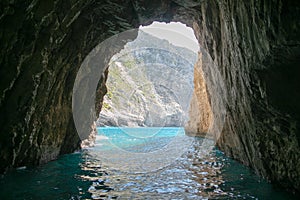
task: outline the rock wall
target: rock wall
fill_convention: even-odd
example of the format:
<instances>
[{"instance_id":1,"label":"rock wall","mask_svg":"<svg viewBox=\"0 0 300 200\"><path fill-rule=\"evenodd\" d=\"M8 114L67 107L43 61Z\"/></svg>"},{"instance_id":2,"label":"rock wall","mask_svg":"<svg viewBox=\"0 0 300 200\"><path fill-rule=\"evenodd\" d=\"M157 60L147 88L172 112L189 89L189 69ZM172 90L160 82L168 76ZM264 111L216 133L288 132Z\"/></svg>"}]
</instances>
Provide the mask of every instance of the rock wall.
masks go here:
<instances>
[{"instance_id":1,"label":"rock wall","mask_svg":"<svg viewBox=\"0 0 300 200\"><path fill-rule=\"evenodd\" d=\"M229 155L254 169L257 173L270 180L290 188L299 189L300 180L299 125L299 103L299 81L296 81L299 74L299 20L299 16L294 13L299 11L299 4L292 1L262 1L258 2L250 1L244 3L231 1L223 2L206 1L200 4L201 13L195 14L195 20L193 26L200 43L207 51L219 69L212 72L210 68L203 65L203 69L206 79L208 91L211 99L222 90L211 88L216 84L222 85L221 81L212 77L213 73L220 73L225 85L226 119L222 133L217 143L219 147ZM213 115L219 115L213 108ZM218 101L216 101L211 104L212 108ZM180 18L184 17L179 11Z\"/></svg>"},{"instance_id":2,"label":"rock wall","mask_svg":"<svg viewBox=\"0 0 300 200\"><path fill-rule=\"evenodd\" d=\"M95 45L112 35L142 24L150 24L153 20L166 21L180 21L192 27L200 43L217 68L202 66L214 118L223 118L217 111L220 102L218 98L223 91L225 98L226 120L217 144L224 152L251 167L259 174L284 186L300 190L299 112L299 65L300 27L299 20L300 2L291 0L247 0L243 1L233 0L188 1L168 0L139 1L141 0L103 1L99 2L82 0L39 0L34 2L16 1L1 1L0 6L0 66L0 133L0 168L2 172L9 167L42 163L55 158L61 153L71 152L78 147L79 139L74 128L71 110L71 99L73 83L78 69L84 58ZM104 91L104 75L99 90ZM218 77L222 76L222 82Z\"/></svg>"},{"instance_id":3,"label":"rock wall","mask_svg":"<svg viewBox=\"0 0 300 200\"><path fill-rule=\"evenodd\" d=\"M211 128L213 124L213 114L212 110L211 103L207 89L208 89L203 71L203 65L202 54L203 53L199 52L197 61L194 66L194 89L192 99L190 104L189 113L189 121L185 126L185 130L188 135L200 136L205 137L213 137L213 132L212 134Z\"/></svg>"},{"instance_id":4,"label":"rock wall","mask_svg":"<svg viewBox=\"0 0 300 200\"><path fill-rule=\"evenodd\" d=\"M134 12L130 1L124 1L122 5L107 1L98 2L82 0L76 1L60 0L56 1L48 0L40 0L36 1L0 1L0 50L0 114L0 133L0 173L12 166L15 167L19 166L40 164L56 158L59 154L72 152L80 146L80 140L76 132L72 116L72 90L76 74L84 58L98 43L115 34L131 28L136 25L136 16L127 14ZM116 51L111 47L112 55L122 49L115 47ZM103 83L100 90L104 90L105 86ZM100 82L105 81L104 76Z\"/></svg>"}]
</instances>

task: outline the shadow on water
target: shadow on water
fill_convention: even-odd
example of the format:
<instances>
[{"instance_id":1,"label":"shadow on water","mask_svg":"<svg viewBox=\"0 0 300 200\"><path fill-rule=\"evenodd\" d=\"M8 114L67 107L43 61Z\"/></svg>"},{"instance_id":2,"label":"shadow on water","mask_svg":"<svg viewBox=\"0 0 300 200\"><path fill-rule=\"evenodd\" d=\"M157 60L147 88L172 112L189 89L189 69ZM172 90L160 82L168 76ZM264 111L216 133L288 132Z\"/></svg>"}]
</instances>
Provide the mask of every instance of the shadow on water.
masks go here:
<instances>
[{"instance_id":1,"label":"shadow on water","mask_svg":"<svg viewBox=\"0 0 300 200\"><path fill-rule=\"evenodd\" d=\"M91 153L93 149L86 150L76 153L62 156L57 160L36 168L28 169L16 170L1 177L0 182L0 199L232 199L297 199L296 197L282 190L274 188L273 186L257 176L246 167L231 159L223 155L221 151L214 149L207 157L203 158L199 157L199 146L201 146L202 138L194 138L193 142L188 151L178 158L174 163L154 172L144 173L131 173L114 170L105 167L105 163L100 160L95 158Z\"/></svg>"}]
</instances>

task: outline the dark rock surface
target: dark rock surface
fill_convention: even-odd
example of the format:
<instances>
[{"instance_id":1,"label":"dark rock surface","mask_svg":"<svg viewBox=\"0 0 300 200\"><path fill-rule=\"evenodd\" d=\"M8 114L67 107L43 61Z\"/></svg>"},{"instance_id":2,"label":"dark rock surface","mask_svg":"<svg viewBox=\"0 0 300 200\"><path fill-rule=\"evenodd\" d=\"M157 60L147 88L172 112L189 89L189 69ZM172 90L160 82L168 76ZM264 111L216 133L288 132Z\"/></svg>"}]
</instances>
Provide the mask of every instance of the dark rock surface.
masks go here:
<instances>
[{"instance_id":1,"label":"dark rock surface","mask_svg":"<svg viewBox=\"0 0 300 200\"><path fill-rule=\"evenodd\" d=\"M54 159L61 153L70 153L79 147L80 141L75 129L72 114L72 90L77 71L86 55L99 43L105 39L119 32L132 28L132 24L136 24L136 17L127 13L134 13L132 5L128 1L121 5L111 2L77 1L57 1L1 1L0 6L1 13L0 22L1 47L0 60L1 65L0 72L0 111L1 115L0 122L1 129L0 152L0 172L11 166L35 165ZM106 87L102 84L102 91Z\"/></svg>"},{"instance_id":2,"label":"dark rock surface","mask_svg":"<svg viewBox=\"0 0 300 200\"><path fill-rule=\"evenodd\" d=\"M226 122L217 145L228 155L251 167L259 174L284 186L300 190L299 109L300 1L286 0L273 0L265 1L243 0L178 1L164 0L142 1L138 0L106 1L97 2L89 0L67 0L9 1L0 1L0 131L0 172L10 167L39 164L55 158L60 154L74 151L79 145L79 139L74 128L72 116L72 90L77 71L86 55L99 43L112 35L142 24L150 24L153 20L166 21L179 21L193 28L200 44L209 54L217 68L213 69L203 66L203 72L206 78L207 90L211 100L211 106L218 104L219 80L212 74L219 73L224 80L224 84L221 88L226 92ZM105 91L105 73L99 85L99 91ZM218 115L216 109L212 109L214 117ZM101 103L101 94L97 103Z\"/></svg>"}]
</instances>

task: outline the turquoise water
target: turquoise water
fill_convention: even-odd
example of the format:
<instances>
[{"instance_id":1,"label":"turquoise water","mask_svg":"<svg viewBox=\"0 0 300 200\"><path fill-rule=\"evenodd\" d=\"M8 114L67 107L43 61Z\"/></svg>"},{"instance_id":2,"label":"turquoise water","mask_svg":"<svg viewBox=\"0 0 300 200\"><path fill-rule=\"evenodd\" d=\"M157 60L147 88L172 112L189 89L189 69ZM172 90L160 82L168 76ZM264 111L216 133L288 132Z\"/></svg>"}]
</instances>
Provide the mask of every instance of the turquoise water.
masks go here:
<instances>
[{"instance_id":1,"label":"turquoise water","mask_svg":"<svg viewBox=\"0 0 300 200\"><path fill-rule=\"evenodd\" d=\"M157 127L145 128L139 127L135 128L121 127L105 127L101 128L98 128L98 132L99 136L103 136L107 138L106 140L102 140L101 145L102 146L97 148L102 150L109 149L114 147L118 147L128 152L145 153L156 151L164 147L170 143L175 137L184 137L185 135L184 128L166 127Z\"/></svg>"},{"instance_id":2,"label":"turquoise water","mask_svg":"<svg viewBox=\"0 0 300 200\"><path fill-rule=\"evenodd\" d=\"M201 147L203 143L203 138L189 138L192 142L183 154L175 159L172 163L157 170L151 172L139 173L130 173L126 171L110 168L106 164L101 157L97 156L100 151L110 152L111 149L117 147L128 154L142 154L146 157L150 152L159 152L159 148L164 148L171 142L171 138L177 137L179 142L184 140L189 137L183 135L182 129L177 129L171 128L150 130L144 129L125 129L121 130L105 128L106 129L99 129L99 135L95 147L90 149L86 149L76 153L62 156L58 159L39 167L22 169L13 171L5 175L0 178L0 199L84 199L297 199L296 197L280 189L273 186L257 176L250 170L237 162L227 157L220 151L214 148L207 156L201 156ZM117 141L118 133L120 133L120 139L118 139L123 141Z\"/></svg>"}]
</instances>

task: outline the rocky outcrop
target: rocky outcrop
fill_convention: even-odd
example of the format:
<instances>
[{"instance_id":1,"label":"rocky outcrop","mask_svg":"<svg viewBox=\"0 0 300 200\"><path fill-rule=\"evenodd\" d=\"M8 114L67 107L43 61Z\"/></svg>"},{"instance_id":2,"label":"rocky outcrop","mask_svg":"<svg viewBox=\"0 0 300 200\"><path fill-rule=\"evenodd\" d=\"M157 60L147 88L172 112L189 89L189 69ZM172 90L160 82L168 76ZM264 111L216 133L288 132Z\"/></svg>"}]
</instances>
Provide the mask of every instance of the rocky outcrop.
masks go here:
<instances>
[{"instance_id":1,"label":"rocky outcrop","mask_svg":"<svg viewBox=\"0 0 300 200\"><path fill-rule=\"evenodd\" d=\"M218 127L215 122L222 122L222 115L216 111L225 104L226 110L225 124L217 144L227 154L247 165L266 178L287 187L300 190L299 112L299 65L300 31L299 16L300 2L291 0L249 1L230 0L226 1L213 0L209 1L180 0L152 1L96 1L41 0L32 2L0 1L0 34L1 40L0 47L0 82L0 123L1 131L0 142L1 172L9 167L41 163L57 157L61 153L71 152L79 146L79 139L74 128L71 110L71 97L73 83L78 69L84 58L95 45L112 35L142 24L150 24L153 20L168 21L173 20L185 23L194 29L199 42L215 65L213 68L202 65L202 70L206 81L208 97L212 109L214 126ZM104 91L105 72L99 86L99 90ZM111 50L112 55L119 51L121 48ZM225 96L225 101L218 101L220 96Z\"/></svg>"},{"instance_id":2,"label":"rocky outcrop","mask_svg":"<svg viewBox=\"0 0 300 200\"><path fill-rule=\"evenodd\" d=\"M183 126L187 123L189 106L194 88L193 81L193 66L196 62L197 54L185 48L175 46L165 40L157 38L140 30L137 39L127 44L121 52L113 56L109 65L109 75L106 84L108 92L103 101L103 106L97 122L98 126L139 126L158 127Z\"/></svg>"},{"instance_id":3,"label":"rocky outcrop","mask_svg":"<svg viewBox=\"0 0 300 200\"><path fill-rule=\"evenodd\" d=\"M194 66L194 78L193 76L194 83L194 89L193 94L190 105L189 114L189 120L185 127L186 133L189 135L208 137L214 137L211 129L213 125L213 115L212 110L211 103L207 89L207 86L203 71L203 66L202 54L203 53L199 52L198 59Z\"/></svg>"}]
</instances>

